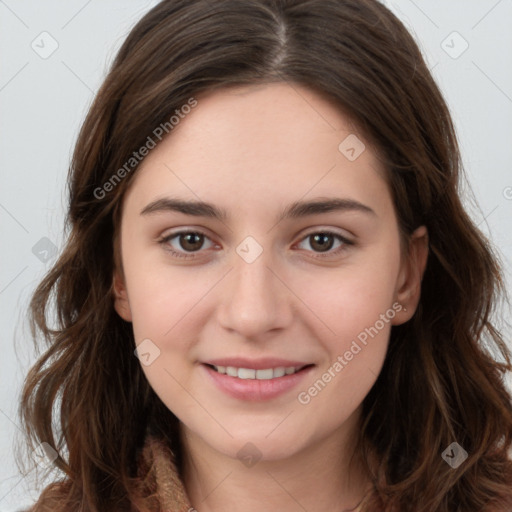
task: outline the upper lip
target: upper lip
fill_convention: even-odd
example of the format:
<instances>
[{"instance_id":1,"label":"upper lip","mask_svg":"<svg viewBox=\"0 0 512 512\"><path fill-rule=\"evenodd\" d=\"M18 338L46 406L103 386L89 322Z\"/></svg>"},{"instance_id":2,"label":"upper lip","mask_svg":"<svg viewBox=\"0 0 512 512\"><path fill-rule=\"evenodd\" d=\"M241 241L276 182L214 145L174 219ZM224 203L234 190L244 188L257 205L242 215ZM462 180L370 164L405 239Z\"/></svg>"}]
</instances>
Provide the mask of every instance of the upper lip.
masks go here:
<instances>
[{"instance_id":1,"label":"upper lip","mask_svg":"<svg viewBox=\"0 0 512 512\"><path fill-rule=\"evenodd\" d=\"M249 359L236 357L237 358L222 358L205 361L202 363L217 366L241 368L260 370L258 369L266 369L282 367L289 368L289 367L302 368L311 364L312 363L307 363L293 360L289 360L274 358Z\"/></svg>"}]
</instances>

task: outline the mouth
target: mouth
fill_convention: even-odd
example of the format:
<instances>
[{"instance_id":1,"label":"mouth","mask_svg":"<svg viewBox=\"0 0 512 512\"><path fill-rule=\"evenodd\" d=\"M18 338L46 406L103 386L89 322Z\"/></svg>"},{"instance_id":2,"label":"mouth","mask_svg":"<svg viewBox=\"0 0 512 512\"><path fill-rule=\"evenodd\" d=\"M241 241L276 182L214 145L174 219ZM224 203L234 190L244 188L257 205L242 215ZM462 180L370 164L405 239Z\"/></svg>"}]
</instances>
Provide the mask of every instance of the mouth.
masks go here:
<instances>
[{"instance_id":1,"label":"mouth","mask_svg":"<svg viewBox=\"0 0 512 512\"><path fill-rule=\"evenodd\" d=\"M234 399L251 402L258 402L267 401L284 395L296 389L299 385L314 368L316 364L302 364L286 366L275 366L267 364L258 364L259 368L247 368L247 366L227 366L209 363L203 363L199 366L203 369L207 384L213 384L213 388Z\"/></svg>"}]
</instances>

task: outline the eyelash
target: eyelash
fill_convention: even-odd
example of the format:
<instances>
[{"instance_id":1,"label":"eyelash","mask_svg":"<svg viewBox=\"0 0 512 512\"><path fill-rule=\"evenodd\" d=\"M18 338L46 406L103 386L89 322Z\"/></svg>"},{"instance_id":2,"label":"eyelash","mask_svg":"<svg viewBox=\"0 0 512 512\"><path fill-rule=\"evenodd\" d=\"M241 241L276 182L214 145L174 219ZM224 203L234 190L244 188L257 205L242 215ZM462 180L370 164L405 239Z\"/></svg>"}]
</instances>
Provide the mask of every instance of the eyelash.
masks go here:
<instances>
[{"instance_id":1,"label":"eyelash","mask_svg":"<svg viewBox=\"0 0 512 512\"><path fill-rule=\"evenodd\" d=\"M341 241L343 245L331 252L330 250L325 253L315 253L318 254L315 258L323 258L336 256L345 251L350 246L356 245L354 243L341 235L335 232L327 230L321 230L319 231L312 232L304 236L300 241L300 243L312 236L319 234L331 236ZM206 234L200 231L188 230L190 231L179 231L166 236L158 240L158 243L162 244L166 250L174 257L188 259L197 257L196 254L201 250L188 253L179 252L173 249L167 244L173 239L181 235L190 234L195 234L202 235L206 238L210 239Z\"/></svg>"}]
</instances>

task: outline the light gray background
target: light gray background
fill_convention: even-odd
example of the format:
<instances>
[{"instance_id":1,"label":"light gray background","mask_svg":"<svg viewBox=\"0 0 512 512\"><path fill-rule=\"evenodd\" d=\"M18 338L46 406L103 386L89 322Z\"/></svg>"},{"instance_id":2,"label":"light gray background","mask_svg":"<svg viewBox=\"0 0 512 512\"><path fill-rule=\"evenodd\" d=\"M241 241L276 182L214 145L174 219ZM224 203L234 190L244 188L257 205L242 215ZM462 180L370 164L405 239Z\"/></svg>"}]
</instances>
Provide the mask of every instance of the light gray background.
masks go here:
<instances>
[{"instance_id":1,"label":"light gray background","mask_svg":"<svg viewBox=\"0 0 512 512\"><path fill-rule=\"evenodd\" d=\"M38 492L28 477L21 476L14 462L13 446L15 433L19 431L16 413L21 382L35 356L28 333L24 327L25 309L32 291L54 260L47 237L56 248L61 248L67 168L78 129L109 64L131 26L156 2L137 0L100 0L37 1L0 0L0 156L1 160L0 221L2 247L0 273L0 321L1 343L0 408L0 512L14 511L32 503ZM468 178L479 205L470 209L472 216L481 228L495 243L504 263L509 290L512 279L512 171L512 0L392 0L386 2L415 35L450 106L456 124ZM44 55L54 44L59 46L51 56ZM510 310L501 317L510 323Z\"/></svg>"}]
</instances>

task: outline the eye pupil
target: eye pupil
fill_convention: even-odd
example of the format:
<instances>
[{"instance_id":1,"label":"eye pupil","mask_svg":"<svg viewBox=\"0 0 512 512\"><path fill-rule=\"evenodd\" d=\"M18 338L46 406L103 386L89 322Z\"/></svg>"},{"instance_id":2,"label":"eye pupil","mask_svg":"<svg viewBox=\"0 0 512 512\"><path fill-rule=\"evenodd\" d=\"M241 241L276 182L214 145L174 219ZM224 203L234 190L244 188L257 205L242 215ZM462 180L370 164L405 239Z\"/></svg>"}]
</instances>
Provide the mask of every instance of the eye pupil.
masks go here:
<instances>
[{"instance_id":1,"label":"eye pupil","mask_svg":"<svg viewBox=\"0 0 512 512\"><path fill-rule=\"evenodd\" d=\"M333 238L331 235L323 233L319 233L312 236L314 241L311 245L315 249L314 245L318 243L320 251L327 251L332 248L333 244ZM330 240L326 244L326 239Z\"/></svg>"},{"instance_id":2,"label":"eye pupil","mask_svg":"<svg viewBox=\"0 0 512 512\"><path fill-rule=\"evenodd\" d=\"M186 233L180 235L180 244L181 248L185 250L192 251L200 249L203 244L204 240L204 236L198 233ZM183 241L185 240L185 246Z\"/></svg>"}]
</instances>

